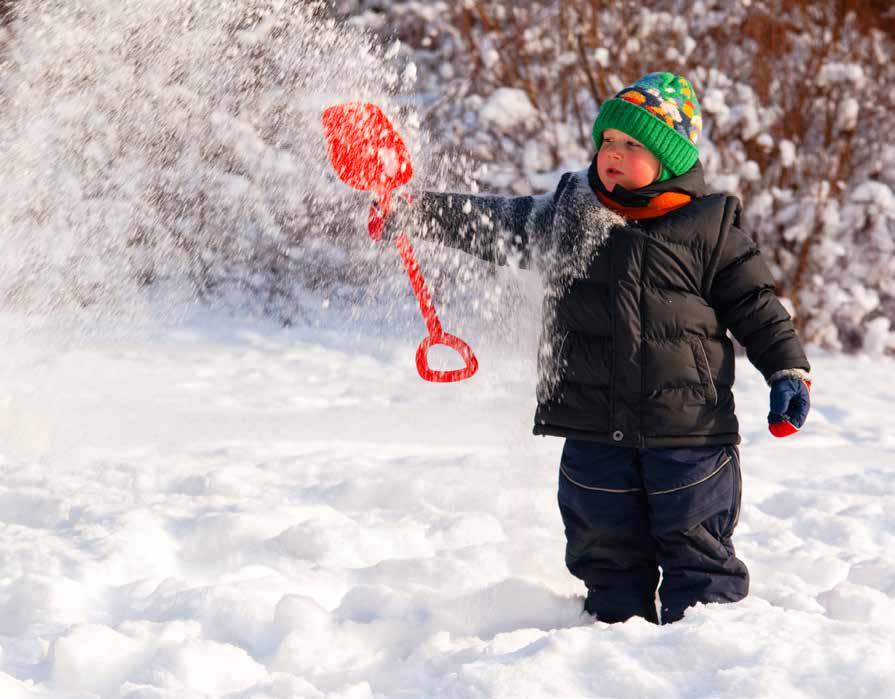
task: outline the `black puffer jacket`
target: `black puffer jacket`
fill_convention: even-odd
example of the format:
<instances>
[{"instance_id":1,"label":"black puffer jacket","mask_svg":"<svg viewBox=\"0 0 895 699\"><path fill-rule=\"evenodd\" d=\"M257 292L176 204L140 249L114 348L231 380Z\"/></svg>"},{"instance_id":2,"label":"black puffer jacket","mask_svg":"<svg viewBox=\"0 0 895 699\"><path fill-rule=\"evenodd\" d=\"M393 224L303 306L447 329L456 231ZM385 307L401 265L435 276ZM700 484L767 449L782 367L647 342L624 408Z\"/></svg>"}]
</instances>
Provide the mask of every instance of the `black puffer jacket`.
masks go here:
<instances>
[{"instance_id":1,"label":"black puffer jacket","mask_svg":"<svg viewBox=\"0 0 895 699\"><path fill-rule=\"evenodd\" d=\"M754 243L739 227L740 202L733 196L707 193L700 163L683 176L630 193L617 187L612 197L628 205L643 205L662 191L680 191L695 197L690 203L659 218L627 221L599 203L593 189L600 186L593 168L563 175L555 193L536 197L505 197L426 193L417 198L415 230L490 261L502 264L513 258L523 267L541 262L547 282L534 433L597 440L638 447L660 447L739 443L738 424L734 411L734 351L727 330L746 348L748 357L767 379L778 370L811 369L789 315L775 295L773 278Z\"/></svg>"}]
</instances>

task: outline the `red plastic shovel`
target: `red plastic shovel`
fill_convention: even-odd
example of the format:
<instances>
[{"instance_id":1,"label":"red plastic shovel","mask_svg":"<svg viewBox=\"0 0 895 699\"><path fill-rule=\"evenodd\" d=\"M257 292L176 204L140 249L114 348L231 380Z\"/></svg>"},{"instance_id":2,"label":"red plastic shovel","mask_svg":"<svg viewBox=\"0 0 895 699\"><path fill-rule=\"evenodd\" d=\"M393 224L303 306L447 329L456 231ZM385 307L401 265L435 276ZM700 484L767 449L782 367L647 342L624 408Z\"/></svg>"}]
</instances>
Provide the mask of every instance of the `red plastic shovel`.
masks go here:
<instances>
[{"instance_id":1,"label":"red plastic shovel","mask_svg":"<svg viewBox=\"0 0 895 699\"><path fill-rule=\"evenodd\" d=\"M375 242L381 239L385 219L389 214L393 190L406 184L412 178L412 168L409 154L403 141L383 112L375 104L358 102L338 105L325 110L322 117L330 160L340 179L354 188L375 193L379 206L371 206L368 221L368 233ZM435 382L452 382L466 379L474 375L478 368L478 361L468 344L458 337L444 332L408 237L402 232L394 240L409 277L429 334L419 345L416 355L417 372L425 380ZM429 366L427 353L432 346L440 344L452 348L463 358L466 367L456 370L436 371Z\"/></svg>"}]
</instances>

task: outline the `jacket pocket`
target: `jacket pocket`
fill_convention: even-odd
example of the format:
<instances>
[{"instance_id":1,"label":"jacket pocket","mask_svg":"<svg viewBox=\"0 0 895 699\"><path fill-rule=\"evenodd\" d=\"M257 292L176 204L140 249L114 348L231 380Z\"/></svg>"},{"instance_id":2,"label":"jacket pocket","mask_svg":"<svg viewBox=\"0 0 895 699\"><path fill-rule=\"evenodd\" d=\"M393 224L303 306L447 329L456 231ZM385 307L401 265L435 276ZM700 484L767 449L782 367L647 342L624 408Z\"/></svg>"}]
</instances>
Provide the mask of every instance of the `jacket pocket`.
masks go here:
<instances>
[{"instance_id":1,"label":"jacket pocket","mask_svg":"<svg viewBox=\"0 0 895 699\"><path fill-rule=\"evenodd\" d=\"M691 334L688 338L693 354L703 393L706 403L713 405L717 403L718 395L711 371L711 367L705 349L702 338Z\"/></svg>"}]
</instances>

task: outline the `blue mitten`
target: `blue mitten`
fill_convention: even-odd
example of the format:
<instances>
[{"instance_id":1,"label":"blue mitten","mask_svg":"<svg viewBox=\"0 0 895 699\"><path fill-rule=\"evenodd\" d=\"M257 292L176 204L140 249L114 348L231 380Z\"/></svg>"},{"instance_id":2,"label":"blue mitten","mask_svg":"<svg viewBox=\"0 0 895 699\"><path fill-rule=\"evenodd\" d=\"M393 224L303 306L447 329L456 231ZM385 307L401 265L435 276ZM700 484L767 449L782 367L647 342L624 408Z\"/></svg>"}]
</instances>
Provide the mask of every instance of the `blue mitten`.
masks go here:
<instances>
[{"instance_id":1,"label":"blue mitten","mask_svg":"<svg viewBox=\"0 0 895 699\"><path fill-rule=\"evenodd\" d=\"M810 408L810 382L801 378L785 377L776 380L771 384L770 403L770 411L768 415L769 431L776 437L784 437L796 433L804 424Z\"/></svg>"}]
</instances>

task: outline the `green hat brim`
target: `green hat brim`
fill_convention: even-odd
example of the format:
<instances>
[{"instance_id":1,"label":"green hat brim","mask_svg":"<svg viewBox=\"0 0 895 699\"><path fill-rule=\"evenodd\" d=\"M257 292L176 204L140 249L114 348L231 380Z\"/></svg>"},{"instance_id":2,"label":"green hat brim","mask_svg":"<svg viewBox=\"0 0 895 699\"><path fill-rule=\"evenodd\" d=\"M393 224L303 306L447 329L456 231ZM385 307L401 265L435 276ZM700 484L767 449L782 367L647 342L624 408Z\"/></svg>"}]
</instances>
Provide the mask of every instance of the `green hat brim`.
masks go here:
<instances>
[{"instance_id":1,"label":"green hat brim","mask_svg":"<svg viewBox=\"0 0 895 699\"><path fill-rule=\"evenodd\" d=\"M676 177L690 170L699 158L698 148L688 139L658 117L633 103L623 99L613 98L603 102L593 126L593 138L598 151L601 145L603 131L610 128L624 132L641 143Z\"/></svg>"}]
</instances>

